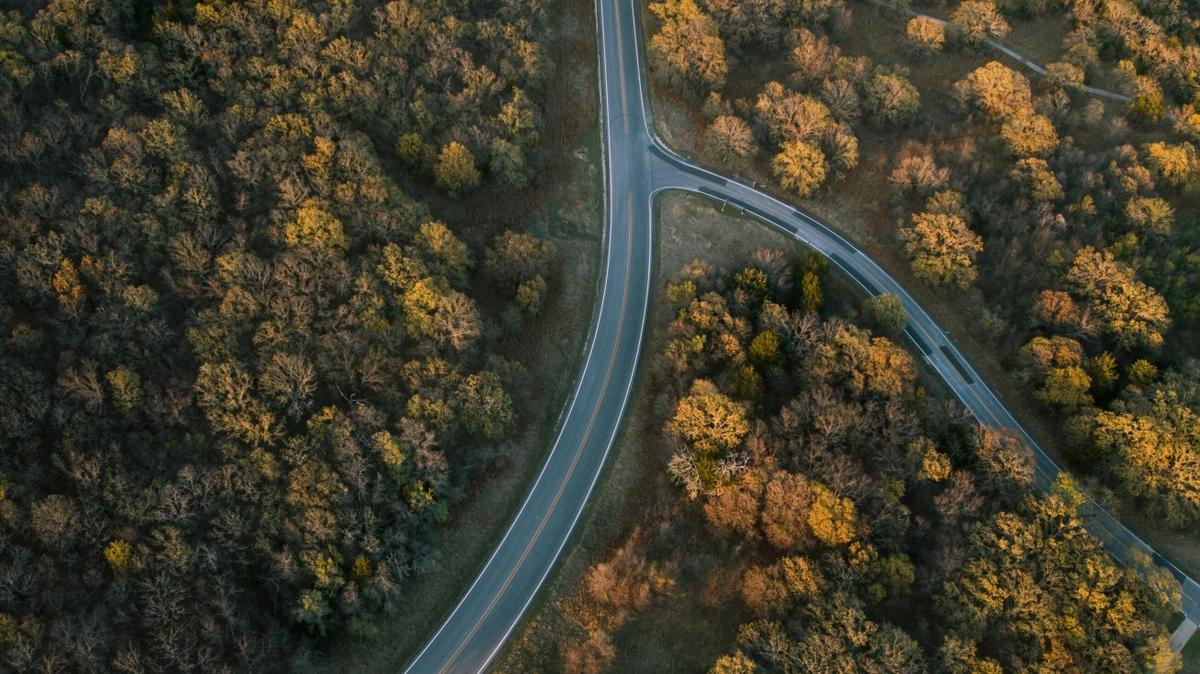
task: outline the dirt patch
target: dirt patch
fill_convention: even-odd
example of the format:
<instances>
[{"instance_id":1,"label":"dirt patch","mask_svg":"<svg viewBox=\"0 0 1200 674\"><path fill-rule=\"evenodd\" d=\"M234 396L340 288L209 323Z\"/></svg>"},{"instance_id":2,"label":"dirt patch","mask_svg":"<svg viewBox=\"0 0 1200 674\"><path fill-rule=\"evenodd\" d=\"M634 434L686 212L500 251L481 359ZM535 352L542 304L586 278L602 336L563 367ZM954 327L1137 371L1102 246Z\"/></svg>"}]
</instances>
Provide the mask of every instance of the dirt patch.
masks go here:
<instances>
[{"instance_id":1,"label":"dirt patch","mask_svg":"<svg viewBox=\"0 0 1200 674\"><path fill-rule=\"evenodd\" d=\"M1010 21L1012 31L1003 39L1005 43L1031 60L1044 66L1047 64L1059 61L1063 55L1062 40L1072 28L1070 19L1064 15L1048 16Z\"/></svg>"}]
</instances>

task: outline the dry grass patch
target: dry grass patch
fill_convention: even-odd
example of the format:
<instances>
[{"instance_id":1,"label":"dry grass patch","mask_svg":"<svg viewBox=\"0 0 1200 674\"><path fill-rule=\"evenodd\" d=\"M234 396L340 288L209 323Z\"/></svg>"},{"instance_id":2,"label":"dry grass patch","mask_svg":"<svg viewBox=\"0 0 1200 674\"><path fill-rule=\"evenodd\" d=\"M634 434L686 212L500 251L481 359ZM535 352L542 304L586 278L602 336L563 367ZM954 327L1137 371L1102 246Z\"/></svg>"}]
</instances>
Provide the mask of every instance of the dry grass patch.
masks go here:
<instances>
[{"instance_id":1,"label":"dry grass patch","mask_svg":"<svg viewBox=\"0 0 1200 674\"><path fill-rule=\"evenodd\" d=\"M1072 29L1070 18L1064 15L1054 15L1010 21L1011 32L1004 38L1004 42L1031 60L1044 66L1060 60L1063 53L1062 40Z\"/></svg>"}]
</instances>

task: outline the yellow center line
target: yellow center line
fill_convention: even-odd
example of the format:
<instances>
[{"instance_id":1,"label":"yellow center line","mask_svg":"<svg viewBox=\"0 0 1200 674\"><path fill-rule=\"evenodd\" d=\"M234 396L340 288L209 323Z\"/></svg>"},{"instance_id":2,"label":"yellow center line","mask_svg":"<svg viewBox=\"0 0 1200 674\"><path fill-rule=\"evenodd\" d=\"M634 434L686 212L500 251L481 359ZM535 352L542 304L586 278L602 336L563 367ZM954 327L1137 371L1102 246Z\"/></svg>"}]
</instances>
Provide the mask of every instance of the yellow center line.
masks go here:
<instances>
[{"instance_id":1,"label":"yellow center line","mask_svg":"<svg viewBox=\"0 0 1200 674\"><path fill-rule=\"evenodd\" d=\"M617 59L620 83L620 93L623 116L623 123L625 135L629 135L629 118L627 101L626 80L625 67L624 69L622 34L620 24L620 7L617 0L613 0L615 12L615 32L617 43L618 59Z\"/></svg>"},{"instance_id":2,"label":"yellow center line","mask_svg":"<svg viewBox=\"0 0 1200 674\"><path fill-rule=\"evenodd\" d=\"M486 610L480 617L452 655L439 670L439 674L446 672L453 664L479 629L484 621L490 616L499 600L505 593L520 570L556 508L578 464L596 421L603 402L603 393L607 388L615 367L629 294L629 278L632 267L633 213L632 191L627 196L627 228L629 244L626 259L626 280L617 327L617 337L601 389L601 394L598 398L584 434L572 460L571 464L559 487L551 504L521 555L499 590L494 595Z\"/></svg>"},{"instance_id":3,"label":"yellow center line","mask_svg":"<svg viewBox=\"0 0 1200 674\"><path fill-rule=\"evenodd\" d=\"M926 330L924 326L916 322L912 322L915 333L924 338L931 348L941 352L943 359L947 361L947 366L957 374L962 381L966 390L960 398L971 413L975 415L978 421L996 427L1002 426L1001 420L987 403L980 393L975 390L973 384L967 382L966 378L955 368L950 355L941 350L938 344L940 340L930 331ZM969 398L980 407L980 414L971 409L968 401L964 398ZM980 415L985 412L994 418L991 423L985 421ZM946 335L946 344L952 348L948 335ZM929 359L932 365L932 350ZM983 382L979 381L978 383L986 386ZM949 376L942 376L948 380Z\"/></svg>"}]
</instances>

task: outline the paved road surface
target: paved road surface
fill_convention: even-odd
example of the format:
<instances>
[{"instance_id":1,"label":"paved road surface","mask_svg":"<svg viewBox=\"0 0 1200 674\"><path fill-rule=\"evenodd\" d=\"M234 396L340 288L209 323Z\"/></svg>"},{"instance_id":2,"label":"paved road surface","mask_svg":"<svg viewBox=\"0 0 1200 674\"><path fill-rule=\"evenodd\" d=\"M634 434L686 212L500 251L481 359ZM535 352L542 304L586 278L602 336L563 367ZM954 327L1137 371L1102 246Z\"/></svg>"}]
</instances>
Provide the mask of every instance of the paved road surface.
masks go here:
<instances>
[{"instance_id":1,"label":"paved road surface","mask_svg":"<svg viewBox=\"0 0 1200 674\"><path fill-rule=\"evenodd\" d=\"M652 200L663 189L680 189L705 194L753 214L818 250L870 294L890 293L900 297L910 318L907 334L937 373L981 422L1015 429L1035 448L1037 463L1036 482L1045 489L1059 470L1023 430L919 304L877 264L844 239L809 216L753 188L710 173L669 152L649 130L635 0L598 0L607 202L604 279L585 364L555 442L538 477L506 533L463 598L405 670L412 673L479 672L487 667L529 607L567 542L595 484L621 422L636 371L648 302L652 254ZM1096 505L1087 525L1120 560L1134 547L1153 552L1132 533ZM1200 620L1200 586L1174 570L1185 584L1184 612Z\"/></svg>"},{"instance_id":2,"label":"paved road surface","mask_svg":"<svg viewBox=\"0 0 1200 674\"><path fill-rule=\"evenodd\" d=\"M1170 638L1170 647L1177 652L1182 651L1184 647L1195 634L1197 630L1197 624L1189 618L1185 618L1175 629Z\"/></svg>"},{"instance_id":3,"label":"paved road surface","mask_svg":"<svg viewBox=\"0 0 1200 674\"><path fill-rule=\"evenodd\" d=\"M606 172L606 214L605 257L601 295L584 366L556 440L538 478L505 535L461 601L405 670L414 674L481 671L491 661L537 593L569 537L595 483L619 426L635 376L647 308L653 247L649 213L651 177L646 128L641 112L638 72L615 55L633 55L636 46L627 6L620 34L611 25L615 7L608 5L603 11L605 44L602 75ZM563 377L570 373L546 373Z\"/></svg>"}]
</instances>

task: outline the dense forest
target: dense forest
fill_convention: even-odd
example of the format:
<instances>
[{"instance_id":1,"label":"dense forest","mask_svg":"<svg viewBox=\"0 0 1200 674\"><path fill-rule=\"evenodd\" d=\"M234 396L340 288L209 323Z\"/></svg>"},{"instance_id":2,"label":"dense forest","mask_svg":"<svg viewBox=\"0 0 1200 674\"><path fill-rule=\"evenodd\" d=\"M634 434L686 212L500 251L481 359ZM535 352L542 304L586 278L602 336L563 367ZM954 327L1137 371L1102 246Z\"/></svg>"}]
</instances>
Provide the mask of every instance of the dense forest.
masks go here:
<instances>
[{"instance_id":1,"label":"dense forest","mask_svg":"<svg viewBox=\"0 0 1200 674\"><path fill-rule=\"evenodd\" d=\"M538 175L543 87L549 72L547 6L543 0L482 0L478 2L334 0L57 0L46 3L0 2L0 70L0 555L0 669L7 671L260 671L282 668L335 629L369 633L371 613L402 605L407 581L423 563L430 531L446 519L466 483L502 455L517 420L512 389L520 365L498 355L497 340L519 334L543 307L553 252L548 244L516 229L463 225L453 216L476 189L520 190Z\"/></svg>"},{"instance_id":2,"label":"dense forest","mask_svg":"<svg viewBox=\"0 0 1200 674\"><path fill-rule=\"evenodd\" d=\"M695 639L694 629L729 650L708 663L713 674L765 672L994 673L1004 671L1165 672L1179 669L1179 655L1169 650L1164 622L1179 599L1179 585L1145 556L1121 569L1081 525L1082 493L1065 473L1049 495L1033 491L1033 454L1018 438L972 422L962 407L926 392L911 355L882 334L896 327L896 298L884 295L855 306L826 284L824 262L811 253L794 260L776 250L760 249L743 267L725 271L697 260L666 285L660 348L652 360L653 423L662 429L632 451L651 453L676 489L638 509L653 515L639 519L560 596L523 644L521 667L577 672L693 670L653 647L621 655L617 643L641 643L629 633L648 628L671 634L676 648ZM713 615L742 616L740 625L716 633Z\"/></svg>"},{"instance_id":3,"label":"dense forest","mask_svg":"<svg viewBox=\"0 0 1200 674\"><path fill-rule=\"evenodd\" d=\"M1200 534L1200 350L1200 16L1196 4L1171 0L1017 0L908 3L665 0L649 3L650 62L662 95L690 113L696 127L676 134L708 163L765 181L783 195L857 209L873 252L933 291L945 312L999 356L995 371L1010 371L1021 394L1034 399L1047 429L1065 429L1060 443L1072 466L1098 478L1100 489L1164 530ZM1028 30L1062 25L1061 46L1042 47L1056 57L1041 78L983 44L990 38L1004 38L1017 20ZM909 7L948 19L948 23L904 13ZM1087 83L1115 94L1098 97L1083 89ZM900 48L874 47L883 35ZM864 209L863 198L881 202ZM1186 552L1195 569L1196 550Z\"/></svg>"}]
</instances>

